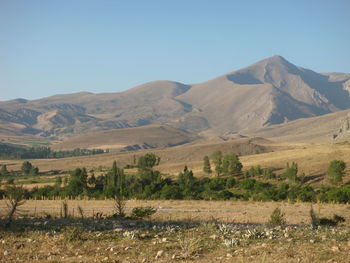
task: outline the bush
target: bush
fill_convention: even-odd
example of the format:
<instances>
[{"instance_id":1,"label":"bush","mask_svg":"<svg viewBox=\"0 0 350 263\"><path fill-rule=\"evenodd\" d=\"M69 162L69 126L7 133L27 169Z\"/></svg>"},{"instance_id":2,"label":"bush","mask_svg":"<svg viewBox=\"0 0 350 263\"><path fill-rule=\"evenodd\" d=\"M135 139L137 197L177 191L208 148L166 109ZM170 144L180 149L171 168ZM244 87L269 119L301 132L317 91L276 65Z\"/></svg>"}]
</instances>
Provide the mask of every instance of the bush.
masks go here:
<instances>
[{"instance_id":1,"label":"bush","mask_svg":"<svg viewBox=\"0 0 350 263\"><path fill-rule=\"evenodd\" d=\"M280 208L275 208L272 213L270 217L270 219L268 223L272 225L282 225L286 224L285 215L281 210Z\"/></svg>"},{"instance_id":2,"label":"bush","mask_svg":"<svg viewBox=\"0 0 350 263\"><path fill-rule=\"evenodd\" d=\"M339 203L348 203L350 200L350 185L347 185L342 187L336 188L334 188L330 190L326 193L326 201L331 201Z\"/></svg>"},{"instance_id":3,"label":"bush","mask_svg":"<svg viewBox=\"0 0 350 263\"><path fill-rule=\"evenodd\" d=\"M132 209L132 211L131 216L138 219L141 219L149 217L155 213L156 213L157 210L155 208L148 206L144 207L136 207Z\"/></svg>"},{"instance_id":4,"label":"bush","mask_svg":"<svg viewBox=\"0 0 350 263\"><path fill-rule=\"evenodd\" d=\"M244 189L247 190L253 190L255 185L257 181L254 179L246 179L241 181L240 180L239 186Z\"/></svg>"},{"instance_id":5,"label":"bush","mask_svg":"<svg viewBox=\"0 0 350 263\"><path fill-rule=\"evenodd\" d=\"M263 176L264 177L268 179L274 179L276 178L276 174L274 173L273 173L272 169L264 169L262 174Z\"/></svg>"},{"instance_id":6,"label":"bush","mask_svg":"<svg viewBox=\"0 0 350 263\"><path fill-rule=\"evenodd\" d=\"M160 196L161 199L165 199L168 200L172 199L176 200L180 200L183 198L180 187L177 185L165 185L162 189Z\"/></svg>"},{"instance_id":7,"label":"bush","mask_svg":"<svg viewBox=\"0 0 350 263\"><path fill-rule=\"evenodd\" d=\"M126 202L123 196L119 195L116 195L114 199L114 206L115 212L113 216L115 218L121 218L125 217L125 210Z\"/></svg>"}]
</instances>

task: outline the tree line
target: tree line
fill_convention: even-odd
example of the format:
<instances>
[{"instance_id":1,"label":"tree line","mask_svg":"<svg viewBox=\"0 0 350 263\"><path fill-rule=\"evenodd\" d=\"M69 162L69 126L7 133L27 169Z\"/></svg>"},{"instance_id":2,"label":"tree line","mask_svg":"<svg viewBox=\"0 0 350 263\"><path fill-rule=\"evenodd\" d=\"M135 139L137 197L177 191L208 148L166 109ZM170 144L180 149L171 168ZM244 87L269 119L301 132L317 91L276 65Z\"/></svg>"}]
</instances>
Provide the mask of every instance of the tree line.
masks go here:
<instances>
[{"instance_id":1,"label":"tree line","mask_svg":"<svg viewBox=\"0 0 350 263\"><path fill-rule=\"evenodd\" d=\"M105 151L101 149L83 149L77 148L73 150L57 151L52 150L50 147L45 147L41 146L37 147L28 147L10 144L0 143L0 159L39 159L56 158L60 158L80 156L100 154L110 151L108 150Z\"/></svg>"},{"instance_id":2,"label":"tree line","mask_svg":"<svg viewBox=\"0 0 350 263\"><path fill-rule=\"evenodd\" d=\"M267 201L281 201L285 200L294 201L313 202L317 201L346 203L350 201L350 185L340 185L344 175L345 163L339 160L335 160L330 163L328 171L329 182L337 186L324 186L316 187L305 183L305 175L300 172L296 163L287 164L284 172L277 175L270 169L263 169L258 165L242 172L243 167L237 155L233 154L223 155L219 153L213 154L211 161L208 156L203 159L203 169L207 174L211 173L211 162L213 163L216 176L210 176L199 178L194 176L193 172L185 166L176 178L165 177L158 171L153 168L160 163L160 158L151 152L138 158L137 163L138 173L125 175L123 168L117 166L115 160L108 172L95 176L94 170L88 171L84 168L78 168L71 172L68 178L62 180L60 176L55 185L36 188L26 192L26 197L38 199L44 198L67 197L75 198L79 196L85 196L98 199L120 197L127 199L171 199L180 200L184 199L199 200L244 200ZM262 181L260 179L276 179L282 182L278 184L272 183L268 180Z\"/></svg>"}]
</instances>

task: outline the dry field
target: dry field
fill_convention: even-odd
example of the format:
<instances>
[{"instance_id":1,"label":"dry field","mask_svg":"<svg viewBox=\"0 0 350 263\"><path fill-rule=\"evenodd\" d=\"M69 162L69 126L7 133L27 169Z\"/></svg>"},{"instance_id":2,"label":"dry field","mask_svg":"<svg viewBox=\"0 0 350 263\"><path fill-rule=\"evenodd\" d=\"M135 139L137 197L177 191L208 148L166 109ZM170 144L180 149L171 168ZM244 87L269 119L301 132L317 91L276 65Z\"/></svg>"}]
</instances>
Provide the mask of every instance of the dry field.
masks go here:
<instances>
[{"instance_id":1,"label":"dry field","mask_svg":"<svg viewBox=\"0 0 350 263\"><path fill-rule=\"evenodd\" d=\"M299 171L304 173L308 176L319 176L323 180L326 173L330 161L336 159L344 160L348 165L350 162L350 145L346 143L340 144L308 144L300 143L296 144L278 143L273 143L266 141L247 143L247 139L242 140L208 145L190 145L158 150L144 150L135 152L117 153L113 153L90 156L59 159L50 159L30 160L34 165L39 167L40 171L63 170L72 170L78 167L86 167L88 170L93 169L98 170L99 167L110 168L115 159L120 167L128 164L132 164L137 157L148 152L153 152L161 157L161 163L156 169L160 170L163 174L176 175L184 169L182 168L186 165L193 170L195 176L204 176L202 169L203 161L202 163L203 156L209 155L216 150L222 150L224 154L231 151L241 153L240 158L245 169L251 166L261 165L264 168L273 168L281 172L285 167L287 162L297 162L299 166ZM1 160L0 164L7 164L8 170L19 170L23 160ZM348 171L344 182L350 181L350 174Z\"/></svg>"},{"instance_id":2,"label":"dry field","mask_svg":"<svg viewBox=\"0 0 350 263\"><path fill-rule=\"evenodd\" d=\"M309 210L310 204L300 203L292 204L284 203L262 202L198 201L128 201L127 208L150 205L158 208L158 212L149 219L143 220L120 220L108 218L94 219L87 217L93 212L101 211L106 215L112 213L113 205L111 201L68 201L71 215L79 204L86 212L85 219L80 219L75 211L76 217L65 219L55 218L55 212L60 208L61 201L27 201L23 207L28 212L37 208L36 218L25 218L16 220L10 229L0 228L0 262L136 262L266 262L349 262L350 258L350 209L350 205L314 204L314 210L324 216L331 216L336 213L345 217L346 225L336 227L320 227L314 230L310 228ZM288 225L280 226L271 226L266 224L272 211L275 207L280 207L285 213ZM43 210L54 216L53 218L39 218ZM0 207L5 207L3 201Z\"/></svg>"},{"instance_id":3,"label":"dry field","mask_svg":"<svg viewBox=\"0 0 350 263\"><path fill-rule=\"evenodd\" d=\"M157 213L153 216L153 219L172 221L191 220L195 221L216 220L221 222L238 223L252 223L263 224L267 222L273 210L278 207L282 209L289 224L309 224L309 211L311 207L310 203L265 202L241 201L215 201L193 200L128 200L125 207L128 211L137 206L151 206L158 209ZM82 207L86 216L92 216L92 214L101 213L106 216L111 216L114 212L114 204L113 200L68 200L69 214L74 217L78 216L77 206ZM60 216L62 200L28 200L21 208L25 214L40 216L49 214L55 217ZM346 224L350 226L350 204L328 204L318 203L313 205L314 210L323 217L331 217L335 214L342 215L346 220ZM0 207L1 215L4 215L6 205L4 200L0 200Z\"/></svg>"}]
</instances>

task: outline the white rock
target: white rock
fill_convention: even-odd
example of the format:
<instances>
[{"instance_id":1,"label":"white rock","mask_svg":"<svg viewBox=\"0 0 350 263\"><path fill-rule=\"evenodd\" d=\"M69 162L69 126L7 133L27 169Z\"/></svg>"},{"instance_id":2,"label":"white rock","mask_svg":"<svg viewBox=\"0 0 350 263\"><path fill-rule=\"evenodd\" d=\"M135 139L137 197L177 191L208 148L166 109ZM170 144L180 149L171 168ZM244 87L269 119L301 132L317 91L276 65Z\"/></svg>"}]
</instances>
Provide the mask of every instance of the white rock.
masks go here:
<instances>
[{"instance_id":1,"label":"white rock","mask_svg":"<svg viewBox=\"0 0 350 263\"><path fill-rule=\"evenodd\" d=\"M163 256L164 252L165 251L161 250L159 251L158 251L155 258L157 259Z\"/></svg>"},{"instance_id":2,"label":"white rock","mask_svg":"<svg viewBox=\"0 0 350 263\"><path fill-rule=\"evenodd\" d=\"M340 251L339 247L335 246L334 246L330 249L335 252L336 252Z\"/></svg>"},{"instance_id":3,"label":"white rock","mask_svg":"<svg viewBox=\"0 0 350 263\"><path fill-rule=\"evenodd\" d=\"M215 240L219 237L218 236L214 234L209 237L214 240Z\"/></svg>"},{"instance_id":4,"label":"white rock","mask_svg":"<svg viewBox=\"0 0 350 263\"><path fill-rule=\"evenodd\" d=\"M11 250L5 250L3 254L4 254L4 256L10 255L12 252Z\"/></svg>"}]
</instances>

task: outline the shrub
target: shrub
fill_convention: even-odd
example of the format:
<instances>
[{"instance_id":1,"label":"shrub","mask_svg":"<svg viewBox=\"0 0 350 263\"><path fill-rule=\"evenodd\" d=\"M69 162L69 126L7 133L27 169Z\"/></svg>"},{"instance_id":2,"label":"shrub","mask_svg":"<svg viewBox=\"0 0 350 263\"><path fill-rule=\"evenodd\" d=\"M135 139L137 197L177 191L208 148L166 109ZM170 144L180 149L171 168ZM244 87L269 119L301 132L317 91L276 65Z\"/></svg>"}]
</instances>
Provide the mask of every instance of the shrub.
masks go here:
<instances>
[{"instance_id":1,"label":"shrub","mask_svg":"<svg viewBox=\"0 0 350 263\"><path fill-rule=\"evenodd\" d=\"M326 196L327 201L331 201L339 203L348 203L350 200L350 185L347 185L342 187L330 189L326 194L327 198Z\"/></svg>"},{"instance_id":2,"label":"shrub","mask_svg":"<svg viewBox=\"0 0 350 263\"><path fill-rule=\"evenodd\" d=\"M268 179L274 179L276 178L276 174L274 173L273 173L272 169L264 169L262 174L263 176L264 177Z\"/></svg>"},{"instance_id":3,"label":"shrub","mask_svg":"<svg viewBox=\"0 0 350 263\"><path fill-rule=\"evenodd\" d=\"M162 189L160 196L161 199L165 199L167 200L172 199L179 200L183 198L180 187L177 185L165 185Z\"/></svg>"},{"instance_id":4,"label":"shrub","mask_svg":"<svg viewBox=\"0 0 350 263\"><path fill-rule=\"evenodd\" d=\"M272 213L270 217L270 219L268 223L272 225L282 225L286 224L285 214L282 212L280 208L275 208Z\"/></svg>"},{"instance_id":5,"label":"shrub","mask_svg":"<svg viewBox=\"0 0 350 263\"><path fill-rule=\"evenodd\" d=\"M116 195L114 199L114 204L115 214L112 216L117 218L121 218L125 217L125 207L126 203L124 197L120 195Z\"/></svg>"},{"instance_id":6,"label":"shrub","mask_svg":"<svg viewBox=\"0 0 350 263\"><path fill-rule=\"evenodd\" d=\"M149 217L155 213L156 213L157 210L155 208L148 206L144 207L136 207L132 209L132 211L131 216L138 219L141 219Z\"/></svg>"},{"instance_id":7,"label":"shrub","mask_svg":"<svg viewBox=\"0 0 350 263\"><path fill-rule=\"evenodd\" d=\"M6 204L8 208L6 227L10 226L11 223L15 214L18 210L18 207L24 204L25 200L24 201L25 191L23 187L11 186L7 186L5 190Z\"/></svg>"},{"instance_id":8,"label":"shrub","mask_svg":"<svg viewBox=\"0 0 350 263\"><path fill-rule=\"evenodd\" d=\"M239 186L244 189L247 190L253 190L255 185L257 181L254 179L246 179L241 181L240 180Z\"/></svg>"},{"instance_id":9,"label":"shrub","mask_svg":"<svg viewBox=\"0 0 350 263\"><path fill-rule=\"evenodd\" d=\"M228 178L226 182L226 186L227 188L231 188L237 184L235 183L237 183L235 178L231 176L231 177Z\"/></svg>"}]
</instances>

